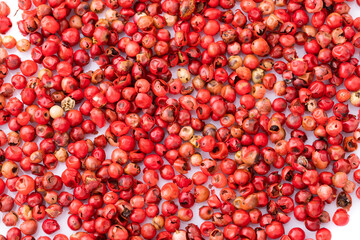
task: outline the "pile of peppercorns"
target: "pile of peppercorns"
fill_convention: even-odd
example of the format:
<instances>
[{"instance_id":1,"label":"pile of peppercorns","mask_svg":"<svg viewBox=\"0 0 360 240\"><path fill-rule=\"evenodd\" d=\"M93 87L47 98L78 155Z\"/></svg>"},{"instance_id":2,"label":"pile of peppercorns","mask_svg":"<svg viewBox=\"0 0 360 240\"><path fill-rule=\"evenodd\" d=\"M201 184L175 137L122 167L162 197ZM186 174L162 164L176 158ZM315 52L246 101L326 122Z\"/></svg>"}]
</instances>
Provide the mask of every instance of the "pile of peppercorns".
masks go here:
<instances>
[{"instance_id":1,"label":"pile of peppercorns","mask_svg":"<svg viewBox=\"0 0 360 240\"><path fill-rule=\"evenodd\" d=\"M54 234L53 240L138 240L145 239L168 240L264 240L268 239L295 240L310 240L302 228L296 227L285 233L284 225L291 220L290 213L310 231L316 232L315 240L331 240L331 232L321 225L332 220L338 227L348 224L353 191L360 199L360 189L355 186L360 182L359 157L354 153L360 140L359 117L350 113L348 105L360 107L360 65L354 51L360 47L360 18L354 18L349 14L350 6L343 0L241 0L239 4L231 0L18 0L21 17L16 26L24 38L20 40L8 35L0 37L0 126L8 126L8 131L0 130L0 208L3 224L10 228L5 236L0 235L0 240L33 240L39 227L47 234ZM5 2L0 2L0 34L6 34L13 25L9 17L10 9ZM56 218L68 211L67 224L74 233L70 236L59 234L60 226ZM21 60L21 54L11 54L6 50L16 48L18 52L31 51L31 60ZM338 208L332 217L324 208L334 201ZM196 214L204 221L196 224L190 222ZM60 176L53 174L58 167L66 167ZM299 46L305 50L305 55L298 56L297 50ZM89 63L96 63L97 69L88 70ZM268 91L277 96L271 100L267 96ZM51 240L49 236L40 236L38 240ZM310 143L308 137L317 139Z\"/></svg>"}]
</instances>

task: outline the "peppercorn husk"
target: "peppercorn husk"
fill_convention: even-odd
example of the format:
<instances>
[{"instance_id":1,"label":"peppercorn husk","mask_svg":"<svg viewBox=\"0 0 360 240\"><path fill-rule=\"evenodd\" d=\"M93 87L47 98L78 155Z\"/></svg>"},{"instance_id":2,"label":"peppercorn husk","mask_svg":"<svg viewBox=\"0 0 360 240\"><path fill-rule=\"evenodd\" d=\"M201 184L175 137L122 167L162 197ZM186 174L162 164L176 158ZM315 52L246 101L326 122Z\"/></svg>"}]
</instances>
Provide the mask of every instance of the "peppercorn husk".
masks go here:
<instances>
[{"instance_id":1,"label":"peppercorn husk","mask_svg":"<svg viewBox=\"0 0 360 240\"><path fill-rule=\"evenodd\" d=\"M265 74L265 71L264 70L260 68L257 68L253 70L252 73L252 82L253 80L254 84L258 84L262 83L262 80Z\"/></svg>"},{"instance_id":2,"label":"peppercorn husk","mask_svg":"<svg viewBox=\"0 0 360 240\"><path fill-rule=\"evenodd\" d=\"M305 105L306 109L310 112L313 112L317 107L317 103L315 99L311 99L305 103Z\"/></svg>"},{"instance_id":3,"label":"peppercorn husk","mask_svg":"<svg viewBox=\"0 0 360 240\"><path fill-rule=\"evenodd\" d=\"M61 106L66 113L68 111L74 109L75 105L75 100L70 97L68 97L64 98L61 102Z\"/></svg>"},{"instance_id":4,"label":"peppercorn husk","mask_svg":"<svg viewBox=\"0 0 360 240\"><path fill-rule=\"evenodd\" d=\"M202 137L199 135L194 135L189 141L195 148L199 148L200 146L199 141Z\"/></svg>"},{"instance_id":5,"label":"peppercorn husk","mask_svg":"<svg viewBox=\"0 0 360 240\"><path fill-rule=\"evenodd\" d=\"M191 75L189 71L187 69L183 68L179 68L177 71L177 75L180 80L182 83L186 83L190 81L191 79Z\"/></svg>"},{"instance_id":6,"label":"peppercorn husk","mask_svg":"<svg viewBox=\"0 0 360 240\"><path fill-rule=\"evenodd\" d=\"M68 157L68 154L65 148L61 147L55 151L54 155L60 163L61 162L65 162Z\"/></svg>"},{"instance_id":7,"label":"peppercorn husk","mask_svg":"<svg viewBox=\"0 0 360 240\"><path fill-rule=\"evenodd\" d=\"M276 31L281 28L281 27L283 23L283 22L279 17L274 14L270 14L266 21L266 26L269 30L274 31Z\"/></svg>"}]
</instances>

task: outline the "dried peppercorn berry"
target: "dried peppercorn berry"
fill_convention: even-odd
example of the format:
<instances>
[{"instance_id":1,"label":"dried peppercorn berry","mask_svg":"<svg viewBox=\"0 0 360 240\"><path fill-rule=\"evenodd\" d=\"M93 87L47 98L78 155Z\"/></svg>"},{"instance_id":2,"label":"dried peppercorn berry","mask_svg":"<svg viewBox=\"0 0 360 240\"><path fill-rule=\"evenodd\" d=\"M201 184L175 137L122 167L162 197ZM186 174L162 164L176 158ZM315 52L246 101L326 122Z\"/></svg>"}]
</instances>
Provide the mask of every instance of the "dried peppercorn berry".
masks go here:
<instances>
[{"instance_id":1,"label":"dried peppercorn berry","mask_svg":"<svg viewBox=\"0 0 360 240\"><path fill-rule=\"evenodd\" d=\"M2 16L1 14L0 19L0 23L1 27L0 28L0 32L1 34L5 34L10 30L12 26L12 22L11 21L7 16ZM3 14L6 14L8 10L4 10L6 9L2 10L5 11Z\"/></svg>"},{"instance_id":2,"label":"dried peppercorn berry","mask_svg":"<svg viewBox=\"0 0 360 240\"><path fill-rule=\"evenodd\" d=\"M335 225L340 226L344 226L348 224L349 220L349 216L347 212L345 211L347 210L342 209L338 209L334 214L332 220L333 221Z\"/></svg>"}]
</instances>

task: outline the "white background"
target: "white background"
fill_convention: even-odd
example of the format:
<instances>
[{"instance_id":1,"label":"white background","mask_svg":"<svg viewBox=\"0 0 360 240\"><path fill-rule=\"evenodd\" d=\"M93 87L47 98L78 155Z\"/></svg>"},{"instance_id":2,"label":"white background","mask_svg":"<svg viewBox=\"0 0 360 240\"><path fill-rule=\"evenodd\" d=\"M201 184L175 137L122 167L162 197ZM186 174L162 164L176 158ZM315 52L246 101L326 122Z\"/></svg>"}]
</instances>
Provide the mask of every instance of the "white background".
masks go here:
<instances>
[{"instance_id":1,"label":"white background","mask_svg":"<svg viewBox=\"0 0 360 240\"><path fill-rule=\"evenodd\" d=\"M336 227L333 223L321 224L321 227L325 227L331 230L333 238L333 240L347 239L348 240L360 240L360 202L354 193L350 195L353 197L353 206L350 211L350 221L348 225L344 227ZM16 22L21 20L21 9L16 14L17 8L17 0L3 0L11 7L11 13L9 17L11 18L13 25L12 29L7 34L14 36L18 40L24 37L19 33ZM63 214L56 219L59 222L61 229L53 235L60 233L70 236L73 232L68 227L66 222L69 215L67 213L69 209L65 208ZM284 226L286 233L293 227L299 227L305 230L307 238L315 238L315 233L307 231L303 223L298 221L297 222L291 213L292 221ZM198 208L207 204L197 204L193 207L194 215L192 222L199 226L203 221L198 216ZM350 13L354 19L358 16L360 16L360 7L354 2L350 2L351 9ZM30 59L30 51L22 54L18 53L16 49L8 50L9 54L13 53L21 56L21 60ZM336 209L335 202L330 205L326 205L325 210L329 212L331 217ZM53 171L55 174L60 175L65 168L65 163L59 163L57 169ZM5 226L1 221L0 224L0 234L6 235L6 233L9 228ZM45 235L41 228L41 223L39 223L37 234L34 237L44 236ZM84 69L89 70L94 70L98 68L95 63L91 63ZM311 133L308 133L309 140L305 143L311 145L314 138ZM11 76L19 71L12 71L5 80L5 82L10 82ZM192 174L200 169L193 167L191 171L187 176L191 178ZM301 48L297 48L299 57L303 56L304 52ZM271 99L277 98L272 93L268 93L267 97ZM351 107L351 112L357 115L359 110ZM5 126L1 126L0 128L7 133L10 130ZM111 152L111 148L107 147L107 156L109 159ZM239 2L237 2L236 7L232 9L234 11L239 8ZM14 194L6 190L4 192L14 197ZM98 132L102 133L106 130L107 126L102 129ZM94 139L93 135L86 135L87 138ZM239 107L239 99L238 97L235 103ZM181 226L182 230L188 224L182 224ZM354 57L358 58L359 54L357 51ZM176 69L174 69L173 76L176 77ZM159 186L163 186L164 182L160 181ZM15 96L19 96L20 91L17 91ZM69 189L63 189L66 191L73 192ZM17 206L15 206L13 210L17 211ZM0 217L3 217L4 213L0 213ZM120 36L121 37L125 36L124 32ZM287 139L289 138L290 132L288 132ZM169 28L172 33L173 37L173 30ZM41 69L42 65L39 65L39 69ZM147 222L152 220L147 218ZM258 226L250 225L254 228ZM22 223L21 219L18 223ZM163 161L167 164L166 160ZM140 179L143 178L139 175ZM2 147L5 149L6 146Z\"/></svg>"}]
</instances>

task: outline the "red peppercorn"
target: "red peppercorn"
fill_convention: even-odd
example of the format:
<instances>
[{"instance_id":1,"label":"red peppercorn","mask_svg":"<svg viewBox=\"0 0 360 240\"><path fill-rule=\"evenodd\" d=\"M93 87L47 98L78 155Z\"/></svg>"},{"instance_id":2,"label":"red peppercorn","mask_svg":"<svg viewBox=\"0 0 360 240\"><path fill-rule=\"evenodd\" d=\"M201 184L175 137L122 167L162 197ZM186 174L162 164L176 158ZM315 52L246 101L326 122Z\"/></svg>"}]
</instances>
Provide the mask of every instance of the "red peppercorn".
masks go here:
<instances>
[{"instance_id":1,"label":"red peppercorn","mask_svg":"<svg viewBox=\"0 0 360 240\"><path fill-rule=\"evenodd\" d=\"M335 224L335 225L339 226L343 226L348 224L349 220L349 216L347 212L345 211L347 210L342 209L338 209L334 214L332 219Z\"/></svg>"}]
</instances>

